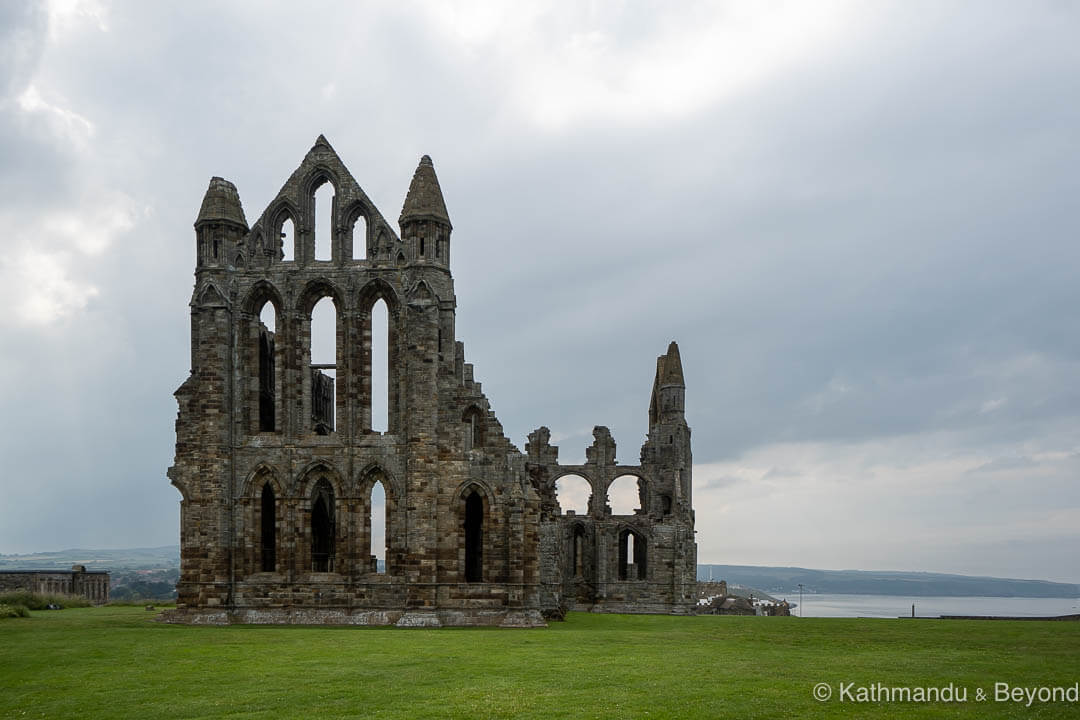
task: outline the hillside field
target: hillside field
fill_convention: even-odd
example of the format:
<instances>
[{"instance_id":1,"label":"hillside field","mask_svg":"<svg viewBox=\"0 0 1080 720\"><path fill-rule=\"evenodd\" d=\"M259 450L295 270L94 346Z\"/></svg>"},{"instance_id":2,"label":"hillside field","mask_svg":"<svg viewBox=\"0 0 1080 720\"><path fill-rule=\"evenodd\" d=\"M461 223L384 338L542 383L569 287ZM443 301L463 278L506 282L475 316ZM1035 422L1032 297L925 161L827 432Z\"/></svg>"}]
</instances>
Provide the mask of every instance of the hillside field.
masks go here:
<instances>
[{"instance_id":1,"label":"hillside field","mask_svg":"<svg viewBox=\"0 0 1080 720\"><path fill-rule=\"evenodd\" d=\"M0 718L54 718L592 718L1043 717L1080 717L1080 702L994 701L994 682L1029 688L1070 687L1080 679L1080 622L815 619L711 616L687 617L570 614L567 621L539 630L280 627L193 627L158 624L142 607L104 607L33 612L31 617L0 620ZM841 684L854 683L849 692L882 682L886 687L952 687L968 691L967 702L842 702ZM817 683L827 683L833 698L821 703L812 696ZM984 702L974 698L978 688L991 694Z\"/></svg>"}]
</instances>

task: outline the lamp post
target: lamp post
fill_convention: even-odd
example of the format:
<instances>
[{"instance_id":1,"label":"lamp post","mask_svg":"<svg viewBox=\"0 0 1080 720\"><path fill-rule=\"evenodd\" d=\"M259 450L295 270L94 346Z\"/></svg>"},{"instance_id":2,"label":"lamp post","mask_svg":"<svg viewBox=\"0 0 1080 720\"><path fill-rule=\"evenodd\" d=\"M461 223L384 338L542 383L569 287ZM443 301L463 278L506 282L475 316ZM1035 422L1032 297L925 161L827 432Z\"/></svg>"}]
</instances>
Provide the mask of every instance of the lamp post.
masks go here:
<instances>
[{"instance_id":1,"label":"lamp post","mask_svg":"<svg viewBox=\"0 0 1080 720\"><path fill-rule=\"evenodd\" d=\"M799 583L798 586L800 590L799 616L803 618L803 591L804 585L801 583Z\"/></svg>"}]
</instances>

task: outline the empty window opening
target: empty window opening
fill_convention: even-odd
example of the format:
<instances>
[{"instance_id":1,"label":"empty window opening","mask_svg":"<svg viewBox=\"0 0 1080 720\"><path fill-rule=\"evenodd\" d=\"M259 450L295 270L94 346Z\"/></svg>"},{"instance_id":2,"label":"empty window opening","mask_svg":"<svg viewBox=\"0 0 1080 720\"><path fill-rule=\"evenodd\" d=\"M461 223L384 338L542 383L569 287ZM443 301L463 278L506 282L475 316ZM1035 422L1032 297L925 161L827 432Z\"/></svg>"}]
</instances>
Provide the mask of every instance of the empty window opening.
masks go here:
<instances>
[{"instance_id":1,"label":"empty window opening","mask_svg":"<svg viewBox=\"0 0 1080 720\"><path fill-rule=\"evenodd\" d=\"M662 511L664 515L670 515L672 511L672 499L670 495L665 494L661 496Z\"/></svg>"},{"instance_id":2,"label":"empty window opening","mask_svg":"<svg viewBox=\"0 0 1080 720\"><path fill-rule=\"evenodd\" d=\"M583 528L576 526L573 536L571 566L574 577L582 577L584 574L584 544L585 537Z\"/></svg>"},{"instance_id":3,"label":"empty window opening","mask_svg":"<svg viewBox=\"0 0 1080 720\"><path fill-rule=\"evenodd\" d=\"M437 232L435 239L435 257L440 259L441 255L442 240L441 232Z\"/></svg>"},{"instance_id":4,"label":"empty window opening","mask_svg":"<svg viewBox=\"0 0 1080 720\"><path fill-rule=\"evenodd\" d=\"M333 572L335 549L334 526L335 511L333 490L326 479L322 478L317 483L312 498L311 521L311 534L312 572Z\"/></svg>"},{"instance_id":5,"label":"empty window opening","mask_svg":"<svg viewBox=\"0 0 1080 720\"><path fill-rule=\"evenodd\" d=\"M419 239L419 254L422 258L425 254L425 240L422 236ZM216 250L215 252L215 258L216 256Z\"/></svg>"},{"instance_id":6,"label":"empty window opening","mask_svg":"<svg viewBox=\"0 0 1080 720\"><path fill-rule=\"evenodd\" d=\"M333 213L334 187L331 182L325 182L314 192L314 233L315 237L314 260L326 261L332 259L332 240L334 233Z\"/></svg>"},{"instance_id":7,"label":"empty window opening","mask_svg":"<svg viewBox=\"0 0 1080 720\"><path fill-rule=\"evenodd\" d=\"M259 371L259 432L274 432L276 428L276 362L275 358L276 312L273 304L267 300L260 312L259 317L258 363Z\"/></svg>"},{"instance_id":8,"label":"empty window opening","mask_svg":"<svg viewBox=\"0 0 1080 720\"><path fill-rule=\"evenodd\" d=\"M215 237L212 244L213 248L213 258L216 259L219 257L220 241L219 239Z\"/></svg>"},{"instance_id":9,"label":"empty window opening","mask_svg":"<svg viewBox=\"0 0 1080 720\"><path fill-rule=\"evenodd\" d=\"M368 258L367 247L367 221L364 215L358 214L351 228L353 260L359 260ZM374 257L377 253L373 251L372 256Z\"/></svg>"},{"instance_id":10,"label":"empty window opening","mask_svg":"<svg viewBox=\"0 0 1080 720\"><path fill-rule=\"evenodd\" d=\"M370 495L370 546L370 572L383 573L387 572L386 536L387 514L385 486L382 480L378 479L373 484Z\"/></svg>"},{"instance_id":11,"label":"empty window opening","mask_svg":"<svg viewBox=\"0 0 1080 720\"><path fill-rule=\"evenodd\" d=\"M634 476L624 475L616 478L608 488L608 501L612 515L633 515L643 508L642 498L644 483Z\"/></svg>"},{"instance_id":12,"label":"empty window opening","mask_svg":"<svg viewBox=\"0 0 1080 720\"><path fill-rule=\"evenodd\" d=\"M295 226L292 218L286 218L282 225L280 233L280 237L282 256L282 261L293 261L295 258Z\"/></svg>"},{"instance_id":13,"label":"empty window opening","mask_svg":"<svg viewBox=\"0 0 1080 720\"><path fill-rule=\"evenodd\" d=\"M276 519L275 496L270 483L265 483L261 495L261 511L260 515L261 535L261 569L265 572L274 572L276 567Z\"/></svg>"},{"instance_id":14,"label":"empty window opening","mask_svg":"<svg viewBox=\"0 0 1080 720\"><path fill-rule=\"evenodd\" d=\"M335 430L336 402L335 388L336 378L337 317L336 306L331 298L323 297L313 308L310 321L311 333L310 355L311 359L311 412L314 431L322 436Z\"/></svg>"},{"instance_id":15,"label":"empty window opening","mask_svg":"<svg viewBox=\"0 0 1080 720\"><path fill-rule=\"evenodd\" d=\"M587 515L589 510L589 501L592 494L592 489L588 480L578 475L564 475L557 480L555 486L556 497L561 513L573 512L579 515Z\"/></svg>"},{"instance_id":16,"label":"empty window opening","mask_svg":"<svg viewBox=\"0 0 1080 720\"><path fill-rule=\"evenodd\" d=\"M630 530L624 530L619 536L619 580L644 580L646 576L646 546L645 539Z\"/></svg>"},{"instance_id":17,"label":"empty window opening","mask_svg":"<svg viewBox=\"0 0 1080 720\"><path fill-rule=\"evenodd\" d=\"M464 424L464 449L467 451L484 447L484 429L483 414L480 409L474 405L467 408L463 416L462 421Z\"/></svg>"},{"instance_id":18,"label":"empty window opening","mask_svg":"<svg viewBox=\"0 0 1080 720\"><path fill-rule=\"evenodd\" d=\"M482 547L483 541L483 500L480 494L474 490L468 496L465 501L465 520L464 524L465 546L465 582L481 582L483 578Z\"/></svg>"},{"instance_id":19,"label":"empty window opening","mask_svg":"<svg viewBox=\"0 0 1080 720\"><path fill-rule=\"evenodd\" d=\"M371 429L376 432L387 432L389 425L388 420L389 402L389 316L386 301L379 299L371 308L371 375L370 379L371 395Z\"/></svg>"}]
</instances>

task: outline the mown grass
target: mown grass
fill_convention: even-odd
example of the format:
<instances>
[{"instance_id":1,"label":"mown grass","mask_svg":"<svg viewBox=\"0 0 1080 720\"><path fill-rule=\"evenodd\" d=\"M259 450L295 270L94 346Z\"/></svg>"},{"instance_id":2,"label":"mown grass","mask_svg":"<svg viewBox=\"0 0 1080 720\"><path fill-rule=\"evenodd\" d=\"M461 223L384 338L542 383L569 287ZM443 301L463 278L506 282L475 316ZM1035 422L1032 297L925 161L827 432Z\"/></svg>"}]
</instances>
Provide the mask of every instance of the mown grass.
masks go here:
<instances>
[{"instance_id":1,"label":"mown grass","mask_svg":"<svg viewBox=\"0 0 1080 720\"><path fill-rule=\"evenodd\" d=\"M81 596L58 593L37 593L21 590L0 593L0 604L5 604L11 606L22 606L29 610L45 610L50 604L63 608L85 608L91 605L90 601Z\"/></svg>"},{"instance_id":2,"label":"mown grass","mask_svg":"<svg viewBox=\"0 0 1080 720\"><path fill-rule=\"evenodd\" d=\"M1080 679L1080 623L633 616L570 614L567 621L540 630L277 627L192 627L159 624L142 608L104 607L33 613L29 619L0 623L0 717L191 718L549 718L1080 717L1080 705L978 702L922 704L817 702L811 695L815 683L885 683L891 686L944 686L992 689L994 681L1026 686L1070 686Z\"/></svg>"}]
</instances>

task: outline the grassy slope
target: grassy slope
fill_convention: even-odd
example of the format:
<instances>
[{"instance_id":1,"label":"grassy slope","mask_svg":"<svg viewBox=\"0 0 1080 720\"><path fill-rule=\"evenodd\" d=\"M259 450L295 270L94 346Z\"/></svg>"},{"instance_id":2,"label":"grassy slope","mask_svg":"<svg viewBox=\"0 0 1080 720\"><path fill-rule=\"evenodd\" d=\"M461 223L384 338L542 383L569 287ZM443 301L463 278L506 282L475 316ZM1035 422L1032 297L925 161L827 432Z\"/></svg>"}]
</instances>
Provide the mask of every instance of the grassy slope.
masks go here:
<instances>
[{"instance_id":1,"label":"grassy slope","mask_svg":"<svg viewBox=\"0 0 1080 720\"><path fill-rule=\"evenodd\" d=\"M108 607L33 613L33 618L0 620L0 717L188 718L479 717L743 718L810 717L1080 717L1080 705L1056 704L1031 707L989 702L960 705L854 705L812 700L811 689L816 682L884 682L895 685L991 686L995 680L1024 685L1070 685L1080 679L1080 623L870 620L726 617L685 618L575 614L545 630L252 627L190 627L153 624L142 608Z\"/></svg>"}]
</instances>

